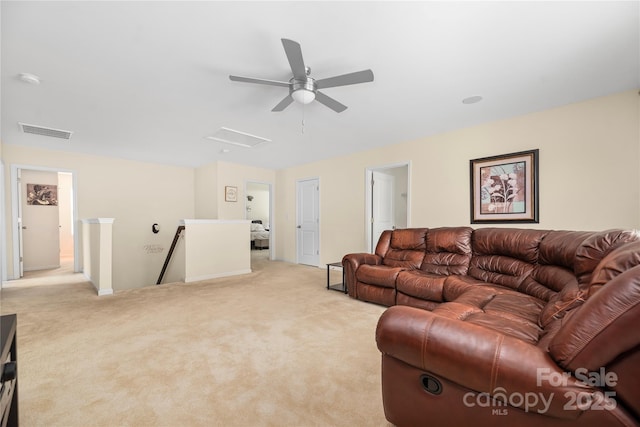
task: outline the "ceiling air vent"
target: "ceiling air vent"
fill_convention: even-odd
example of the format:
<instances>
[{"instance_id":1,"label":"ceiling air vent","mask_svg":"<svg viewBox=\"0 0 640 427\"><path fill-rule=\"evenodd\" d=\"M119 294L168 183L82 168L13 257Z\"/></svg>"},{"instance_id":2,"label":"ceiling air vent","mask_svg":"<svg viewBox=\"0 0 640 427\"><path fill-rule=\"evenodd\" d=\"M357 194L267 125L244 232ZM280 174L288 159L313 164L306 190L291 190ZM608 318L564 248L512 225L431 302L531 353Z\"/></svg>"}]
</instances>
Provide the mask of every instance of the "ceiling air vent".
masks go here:
<instances>
[{"instance_id":1,"label":"ceiling air vent","mask_svg":"<svg viewBox=\"0 0 640 427\"><path fill-rule=\"evenodd\" d=\"M271 140L239 131L224 127L221 127L214 135L205 137L208 139L239 146L247 148L252 148L264 143L272 141Z\"/></svg>"},{"instance_id":2,"label":"ceiling air vent","mask_svg":"<svg viewBox=\"0 0 640 427\"><path fill-rule=\"evenodd\" d=\"M27 133L45 136L59 138L69 140L73 132L65 130L56 129L19 122L19 125L23 133Z\"/></svg>"}]
</instances>

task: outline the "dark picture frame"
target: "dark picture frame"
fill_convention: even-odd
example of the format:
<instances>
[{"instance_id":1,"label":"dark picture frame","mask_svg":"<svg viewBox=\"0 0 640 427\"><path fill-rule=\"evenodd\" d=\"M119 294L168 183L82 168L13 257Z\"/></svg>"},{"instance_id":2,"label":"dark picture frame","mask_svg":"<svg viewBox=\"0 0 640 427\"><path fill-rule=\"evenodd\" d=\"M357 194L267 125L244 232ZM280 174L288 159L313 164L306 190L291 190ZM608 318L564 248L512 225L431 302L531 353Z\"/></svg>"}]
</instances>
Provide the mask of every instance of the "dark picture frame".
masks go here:
<instances>
[{"instance_id":1,"label":"dark picture frame","mask_svg":"<svg viewBox=\"0 0 640 427\"><path fill-rule=\"evenodd\" d=\"M51 184L36 184L26 183L27 199L26 201L27 205L42 206L58 206L58 190L57 185Z\"/></svg>"},{"instance_id":2,"label":"dark picture frame","mask_svg":"<svg viewBox=\"0 0 640 427\"><path fill-rule=\"evenodd\" d=\"M470 160L470 210L472 224L487 223L539 223L539 187L538 183L539 165L539 149L530 150Z\"/></svg>"}]
</instances>

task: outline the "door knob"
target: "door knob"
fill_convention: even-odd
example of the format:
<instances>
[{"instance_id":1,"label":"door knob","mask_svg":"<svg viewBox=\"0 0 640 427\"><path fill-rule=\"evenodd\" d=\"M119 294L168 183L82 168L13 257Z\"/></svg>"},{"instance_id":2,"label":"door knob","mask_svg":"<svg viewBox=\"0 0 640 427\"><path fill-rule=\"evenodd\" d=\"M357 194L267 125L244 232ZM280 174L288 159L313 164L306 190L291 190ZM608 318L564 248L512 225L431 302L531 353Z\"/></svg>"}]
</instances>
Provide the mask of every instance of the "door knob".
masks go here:
<instances>
[{"instance_id":1,"label":"door knob","mask_svg":"<svg viewBox=\"0 0 640 427\"><path fill-rule=\"evenodd\" d=\"M299 224L296 228L300 229L301 227Z\"/></svg>"}]
</instances>

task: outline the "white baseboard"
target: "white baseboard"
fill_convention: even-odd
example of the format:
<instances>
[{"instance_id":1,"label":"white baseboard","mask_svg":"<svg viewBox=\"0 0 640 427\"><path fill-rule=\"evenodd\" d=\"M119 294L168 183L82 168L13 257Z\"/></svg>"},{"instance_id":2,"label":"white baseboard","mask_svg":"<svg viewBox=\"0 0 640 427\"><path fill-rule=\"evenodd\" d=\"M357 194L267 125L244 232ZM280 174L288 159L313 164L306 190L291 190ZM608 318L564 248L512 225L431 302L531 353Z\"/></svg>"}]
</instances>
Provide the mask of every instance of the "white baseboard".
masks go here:
<instances>
[{"instance_id":1,"label":"white baseboard","mask_svg":"<svg viewBox=\"0 0 640 427\"><path fill-rule=\"evenodd\" d=\"M188 277L185 277L185 283L200 281L218 278L226 277L251 273L252 271L250 268L245 270L240 270L228 272L212 274L208 275Z\"/></svg>"},{"instance_id":2,"label":"white baseboard","mask_svg":"<svg viewBox=\"0 0 640 427\"><path fill-rule=\"evenodd\" d=\"M101 289L99 290L98 291L98 296L113 295L113 289Z\"/></svg>"},{"instance_id":3,"label":"white baseboard","mask_svg":"<svg viewBox=\"0 0 640 427\"><path fill-rule=\"evenodd\" d=\"M28 268L24 268L23 271L36 271L52 269L60 268L62 266L59 264L55 264L57 265L41 266Z\"/></svg>"},{"instance_id":4,"label":"white baseboard","mask_svg":"<svg viewBox=\"0 0 640 427\"><path fill-rule=\"evenodd\" d=\"M98 287L84 271L82 273L85 278L93 285L97 292L98 296L113 295L113 289L99 289Z\"/></svg>"}]
</instances>

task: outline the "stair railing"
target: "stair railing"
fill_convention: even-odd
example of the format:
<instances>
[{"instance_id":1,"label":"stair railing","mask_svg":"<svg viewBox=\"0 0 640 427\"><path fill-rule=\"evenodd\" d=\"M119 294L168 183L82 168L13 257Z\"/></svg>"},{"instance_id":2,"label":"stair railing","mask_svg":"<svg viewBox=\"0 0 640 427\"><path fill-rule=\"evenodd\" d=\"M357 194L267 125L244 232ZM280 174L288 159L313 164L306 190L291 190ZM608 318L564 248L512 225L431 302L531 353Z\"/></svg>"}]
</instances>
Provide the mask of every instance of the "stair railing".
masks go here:
<instances>
[{"instance_id":1,"label":"stair railing","mask_svg":"<svg viewBox=\"0 0 640 427\"><path fill-rule=\"evenodd\" d=\"M185 225L180 225L177 229L172 243L166 258L159 277L157 281L156 285L160 285L169 263L172 255L177 244L181 232L185 229Z\"/></svg>"}]
</instances>

